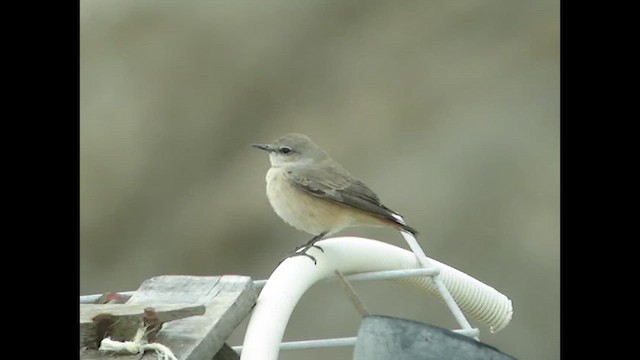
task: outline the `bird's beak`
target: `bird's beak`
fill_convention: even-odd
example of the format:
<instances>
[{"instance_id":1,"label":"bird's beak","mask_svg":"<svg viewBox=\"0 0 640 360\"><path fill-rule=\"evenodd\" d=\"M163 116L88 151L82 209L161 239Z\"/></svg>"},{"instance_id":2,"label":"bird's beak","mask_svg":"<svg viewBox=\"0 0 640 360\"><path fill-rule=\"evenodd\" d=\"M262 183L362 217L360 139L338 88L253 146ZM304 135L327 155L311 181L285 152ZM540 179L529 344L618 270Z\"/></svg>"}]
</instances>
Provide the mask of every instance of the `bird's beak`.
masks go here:
<instances>
[{"instance_id":1,"label":"bird's beak","mask_svg":"<svg viewBox=\"0 0 640 360\"><path fill-rule=\"evenodd\" d=\"M275 150L269 145L267 144L251 144L251 146L252 146L259 149L264 150L268 152L271 152Z\"/></svg>"}]
</instances>

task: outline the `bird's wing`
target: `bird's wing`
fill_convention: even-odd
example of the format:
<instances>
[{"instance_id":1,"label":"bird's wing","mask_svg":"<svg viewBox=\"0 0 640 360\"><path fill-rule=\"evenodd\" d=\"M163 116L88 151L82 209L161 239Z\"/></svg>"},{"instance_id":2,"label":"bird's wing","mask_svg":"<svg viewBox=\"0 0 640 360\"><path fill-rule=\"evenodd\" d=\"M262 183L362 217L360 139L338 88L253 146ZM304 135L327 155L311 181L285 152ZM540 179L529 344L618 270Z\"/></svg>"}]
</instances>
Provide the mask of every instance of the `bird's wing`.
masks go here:
<instances>
[{"instance_id":1,"label":"bird's wing","mask_svg":"<svg viewBox=\"0 0 640 360\"><path fill-rule=\"evenodd\" d=\"M397 213L383 205L376 194L364 183L354 178L343 170L340 170L333 167L291 167L286 170L285 176L293 185L311 195L336 203L346 205L394 223L416 235L417 231L399 222L393 215Z\"/></svg>"}]
</instances>

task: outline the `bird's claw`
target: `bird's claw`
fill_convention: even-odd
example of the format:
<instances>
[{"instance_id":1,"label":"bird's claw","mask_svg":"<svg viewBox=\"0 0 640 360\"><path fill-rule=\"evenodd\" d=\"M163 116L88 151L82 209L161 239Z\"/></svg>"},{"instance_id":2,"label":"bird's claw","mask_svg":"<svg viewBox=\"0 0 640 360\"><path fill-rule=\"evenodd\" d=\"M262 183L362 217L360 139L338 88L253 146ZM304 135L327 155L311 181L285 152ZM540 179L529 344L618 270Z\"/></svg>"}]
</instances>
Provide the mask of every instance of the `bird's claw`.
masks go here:
<instances>
[{"instance_id":1,"label":"bird's claw","mask_svg":"<svg viewBox=\"0 0 640 360\"><path fill-rule=\"evenodd\" d=\"M313 256L306 253L306 251L304 252L297 252L297 251L293 253L288 255L281 260L278 265L279 265L284 261L289 258L296 256L305 256L310 258L314 263L314 265L317 265L317 261L316 260Z\"/></svg>"},{"instance_id":2,"label":"bird's claw","mask_svg":"<svg viewBox=\"0 0 640 360\"><path fill-rule=\"evenodd\" d=\"M317 245L313 244L309 246L308 244L303 244L298 246L294 249L294 253L297 253L299 250L304 248L307 247L307 251L309 247L314 247L318 249L324 253L324 252L323 248Z\"/></svg>"}]
</instances>

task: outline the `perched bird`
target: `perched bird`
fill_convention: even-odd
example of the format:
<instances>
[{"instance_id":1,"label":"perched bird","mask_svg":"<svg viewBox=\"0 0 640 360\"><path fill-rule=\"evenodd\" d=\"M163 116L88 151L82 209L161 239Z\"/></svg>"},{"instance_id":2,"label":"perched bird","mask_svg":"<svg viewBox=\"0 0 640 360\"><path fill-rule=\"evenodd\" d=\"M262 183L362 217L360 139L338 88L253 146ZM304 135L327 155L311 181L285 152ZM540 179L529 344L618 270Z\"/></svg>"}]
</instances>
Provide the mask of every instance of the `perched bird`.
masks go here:
<instances>
[{"instance_id":1,"label":"perched bird","mask_svg":"<svg viewBox=\"0 0 640 360\"><path fill-rule=\"evenodd\" d=\"M304 255L316 262L314 257L305 253L312 247L322 248L314 244L325 236L332 234L351 226L385 226L409 232L415 235L417 231L401 222L395 217L400 215L383 205L376 194L365 184L351 175L348 171L332 159L306 136L302 134L290 133L279 138L271 144L251 144L257 148L269 152L271 166L266 175L266 194L273 209L285 222L298 229L314 235L312 239L297 248L291 256Z\"/></svg>"}]
</instances>

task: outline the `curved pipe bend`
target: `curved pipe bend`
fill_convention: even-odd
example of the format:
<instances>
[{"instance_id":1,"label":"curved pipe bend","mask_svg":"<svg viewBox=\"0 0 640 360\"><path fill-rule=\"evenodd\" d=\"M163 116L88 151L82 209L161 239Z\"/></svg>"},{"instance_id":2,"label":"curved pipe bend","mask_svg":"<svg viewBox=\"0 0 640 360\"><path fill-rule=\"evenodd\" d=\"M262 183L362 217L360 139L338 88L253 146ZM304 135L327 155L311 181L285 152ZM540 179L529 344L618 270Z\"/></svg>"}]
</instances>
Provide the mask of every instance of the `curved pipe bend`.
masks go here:
<instances>
[{"instance_id":1,"label":"curved pipe bend","mask_svg":"<svg viewBox=\"0 0 640 360\"><path fill-rule=\"evenodd\" d=\"M341 237L327 239L317 242L325 252L312 248L308 253L316 258L317 266L308 257L300 256L288 258L275 269L259 295L248 325L244 338L241 359L277 359L280 345L290 316L300 298L316 282L325 278L335 276L334 271L339 270L346 275L353 273L417 268L421 267L415 255L410 251L379 241L356 237ZM492 332L499 331L509 323L513 311L511 302L507 297L491 287L456 269L432 259L428 259L436 266L440 267L440 277L463 313L491 327ZM440 296L430 277L410 277L396 280L416 287L428 293Z\"/></svg>"}]
</instances>

